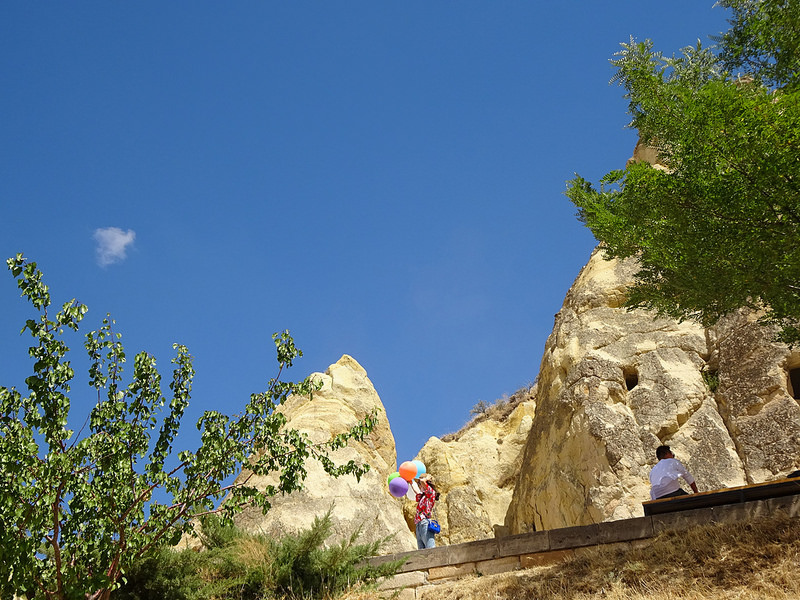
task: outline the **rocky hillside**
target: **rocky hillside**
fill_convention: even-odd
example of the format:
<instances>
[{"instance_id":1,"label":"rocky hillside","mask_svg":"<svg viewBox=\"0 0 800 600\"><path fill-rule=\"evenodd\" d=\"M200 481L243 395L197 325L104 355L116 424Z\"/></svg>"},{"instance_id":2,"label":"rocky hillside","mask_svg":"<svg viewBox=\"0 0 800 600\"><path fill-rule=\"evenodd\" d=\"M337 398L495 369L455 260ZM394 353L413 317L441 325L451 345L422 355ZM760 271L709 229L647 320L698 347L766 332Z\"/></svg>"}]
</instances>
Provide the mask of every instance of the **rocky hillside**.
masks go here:
<instances>
[{"instance_id":1,"label":"rocky hillside","mask_svg":"<svg viewBox=\"0 0 800 600\"><path fill-rule=\"evenodd\" d=\"M545 347L535 387L521 392L501 410L489 411L456 435L430 438L418 455L435 477L442 495L437 514L444 527L438 543L453 544L495 536L641 516L641 503L649 497L648 475L657 445L668 443L697 479L701 491L774 479L800 467L800 351L772 341L772 332L757 325L754 313L733 314L709 330L694 323L654 317L651 312L621 308L636 269L635 261L608 261L596 250L569 290ZM251 512L241 516L240 525L276 534L304 527L333 503L337 528L342 536L361 524L368 538L398 532L388 552L415 548L412 532L413 502L396 500L388 494L386 477L397 468L394 440L383 411L381 423L366 442L341 450L340 460L355 457L372 465L372 471L358 484L353 478L329 479L318 465L310 465L305 491L277 499L266 518ZM325 387L312 401L296 399L283 407L292 425L321 440L350 427L373 408L384 409L364 369L346 354L320 377Z\"/></svg>"},{"instance_id":2,"label":"rocky hillside","mask_svg":"<svg viewBox=\"0 0 800 600\"><path fill-rule=\"evenodd\" d=\"M773 332L757 325L756 315L741 312L707 330L694 323L658 318L643 310L628 311L620 307L637 266L634 261L605 261L598 250L583 269L567 295L546 345L539 373L536 415L531 429L506 523L511 533L583 524L642 515L641 501L648 499L647 473L655 461L654 448L666 442L696 477L701 491L773 479L796 469L800 459L800 411L791 382L794 371L800 364L800 353L772 341Z\"/></svg>"},{"instance_id":3,"label":"rocky hillside","mask_svg":"<svg viewBox=\"0 0 800 600\"><path fill-rule=\"evenodd\" d=\"M435 477L437 489L442 494L437 509L437 516L443 527L437 544L453 544L483 539L505 534L503 523L519 476L523 452L533 423L536 389L523 390L497 408L477 417L463 430L456 435L442 438L431 437L417 456ZM409 500L404 507L407 522L413 523L415 504Z\"/></svg>"}]
</instances>

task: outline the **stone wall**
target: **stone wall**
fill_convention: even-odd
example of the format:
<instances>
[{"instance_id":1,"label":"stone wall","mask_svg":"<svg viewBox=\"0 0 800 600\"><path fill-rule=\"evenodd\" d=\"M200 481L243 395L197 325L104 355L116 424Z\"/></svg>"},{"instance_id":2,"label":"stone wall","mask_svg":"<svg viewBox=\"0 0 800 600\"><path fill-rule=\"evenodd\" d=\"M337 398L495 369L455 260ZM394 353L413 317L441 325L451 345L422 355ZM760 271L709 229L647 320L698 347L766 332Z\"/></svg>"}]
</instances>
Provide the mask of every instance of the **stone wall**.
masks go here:
<instances>
[{"instance_id":1,"label":"stone wall","mask_svg":"<svg viewBox=\"0 0 800 600\"><path fill-rule=\"evenodd\" d=\"M374 565L403 558L408 559L395 576L384 581L380 587L390 597L406 600L432 600L436 598L436 585L475 574L488 575L528 568L551 565L579 555L588 548L611 544L628 547L645 544L664 530L684 529L704 524L741 521L768 516L800 517L800 494L737 504L698 509L589 525L555 529L494 539L377 557L370 560Z\"/></svg>"}]
</instances>

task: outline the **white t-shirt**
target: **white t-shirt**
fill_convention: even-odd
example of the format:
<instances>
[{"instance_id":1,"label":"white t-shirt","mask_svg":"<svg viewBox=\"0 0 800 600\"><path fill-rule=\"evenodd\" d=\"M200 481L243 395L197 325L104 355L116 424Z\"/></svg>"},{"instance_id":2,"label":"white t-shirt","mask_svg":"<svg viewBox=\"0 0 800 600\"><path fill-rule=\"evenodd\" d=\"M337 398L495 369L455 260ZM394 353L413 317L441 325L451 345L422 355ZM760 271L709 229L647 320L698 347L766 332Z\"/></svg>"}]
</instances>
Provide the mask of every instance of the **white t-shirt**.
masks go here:
<instances>
[{"instance_id":1,"label":"white t-shirt","mask_svg":"<svg viewBox=\"0 0 800 600\"><path fill-rule=\"evenodd\" d=\"M674 458L668 458L660 460L652 469L649 476L651 487L651 499L656 499L673 492L677 491L681 487L678 480L681 476L690 486L695 480L681 462Z\"/></svg>"}]
</instances>

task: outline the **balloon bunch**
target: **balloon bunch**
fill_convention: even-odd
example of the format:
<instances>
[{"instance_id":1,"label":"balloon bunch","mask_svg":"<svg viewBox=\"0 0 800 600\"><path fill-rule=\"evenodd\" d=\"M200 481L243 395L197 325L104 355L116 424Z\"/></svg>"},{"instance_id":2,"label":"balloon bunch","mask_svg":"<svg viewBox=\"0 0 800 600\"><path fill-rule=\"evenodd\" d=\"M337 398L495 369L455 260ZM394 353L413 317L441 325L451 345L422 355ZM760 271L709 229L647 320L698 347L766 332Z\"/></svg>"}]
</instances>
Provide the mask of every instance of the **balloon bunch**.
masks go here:
<instances>
[{"instance_id":1,"label":"balloon bunch","mask_svg":"<svg viewBox=\"0 0 800 600\"><path fill-rule=\"evenodd\" d=\"M388 478L388 485L390 494L397 498L401 498L406 495L409 489L409 483L414 479L419 477L426 472L426 468L424 464L418 460L406 461L401 464L397 472L392 473Z\"/></svg>"}]
</instances>

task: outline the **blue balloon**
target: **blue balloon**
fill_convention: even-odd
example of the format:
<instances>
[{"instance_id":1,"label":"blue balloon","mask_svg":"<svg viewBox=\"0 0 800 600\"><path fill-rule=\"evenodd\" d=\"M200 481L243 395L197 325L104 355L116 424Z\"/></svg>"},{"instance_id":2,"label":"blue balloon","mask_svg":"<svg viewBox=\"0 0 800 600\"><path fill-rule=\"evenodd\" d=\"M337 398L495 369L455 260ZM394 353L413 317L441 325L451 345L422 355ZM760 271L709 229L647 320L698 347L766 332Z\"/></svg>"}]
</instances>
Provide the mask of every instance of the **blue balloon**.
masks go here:
<instances>
[{"instance_id":1,"label":"blue balloon","mask_svg":"<svg viewBox=\"0 0 800 600\"><path fill-rule=\"evenodd\" d=\"M416 460L411 461L417 466L417 472L416 476L417 478L421 476L422 474L426 473L426 468L422 461Z\"/></svg>"}]
</instances>

